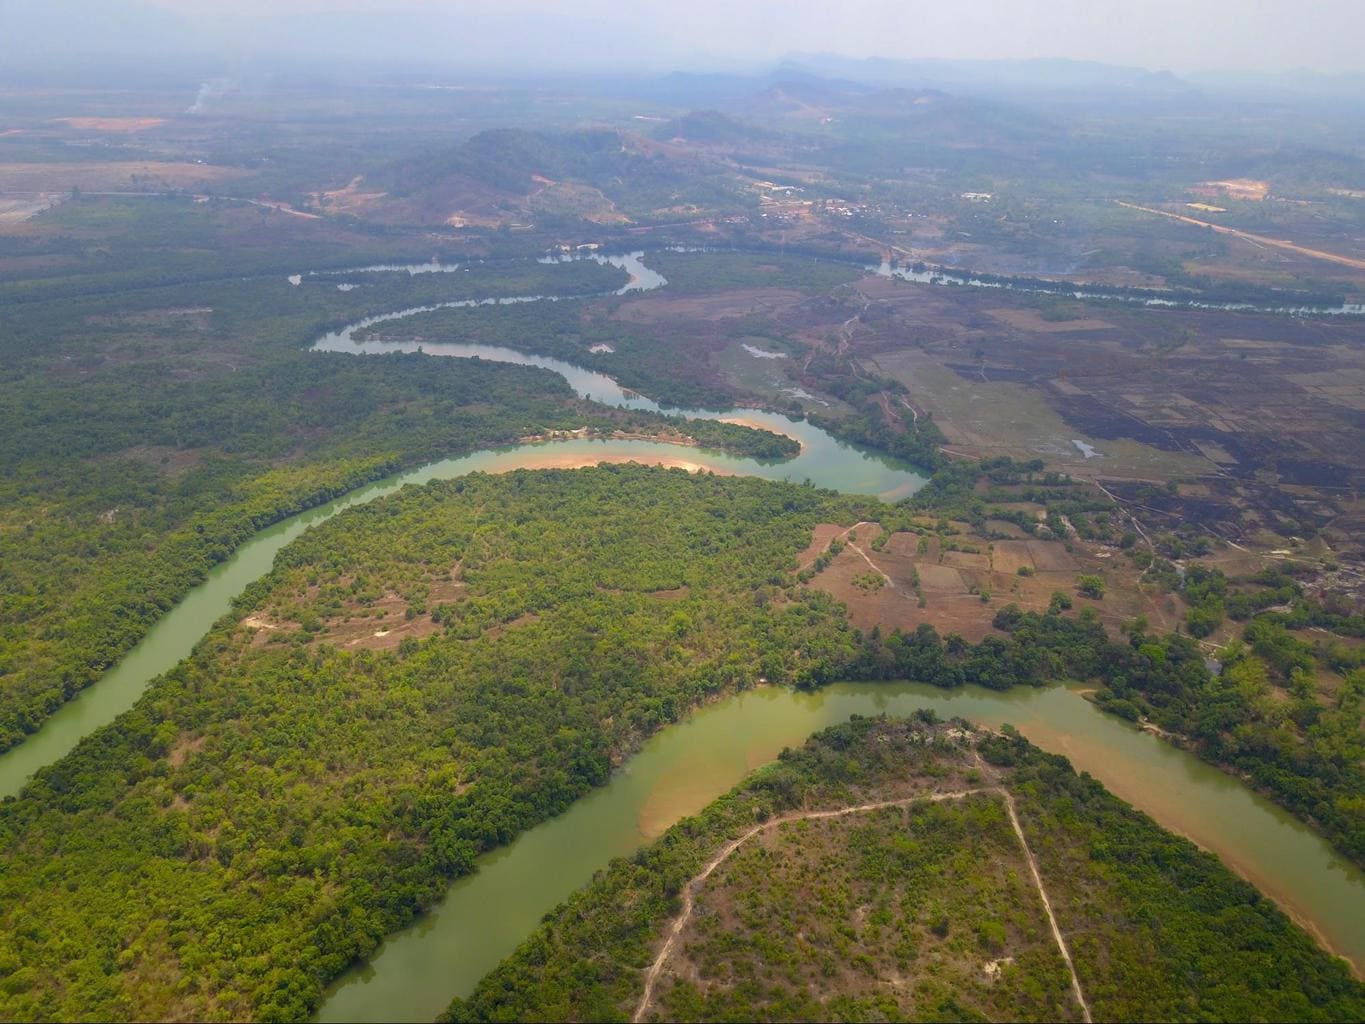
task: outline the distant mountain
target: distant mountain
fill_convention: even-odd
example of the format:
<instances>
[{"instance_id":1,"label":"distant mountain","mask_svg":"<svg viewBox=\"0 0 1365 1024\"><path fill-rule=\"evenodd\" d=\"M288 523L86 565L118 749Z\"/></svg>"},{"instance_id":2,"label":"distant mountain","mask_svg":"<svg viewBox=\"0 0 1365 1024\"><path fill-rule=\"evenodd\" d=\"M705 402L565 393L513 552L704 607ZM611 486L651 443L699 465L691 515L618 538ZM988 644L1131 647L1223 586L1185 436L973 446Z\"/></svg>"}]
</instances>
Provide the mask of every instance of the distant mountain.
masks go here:
<instances>
[{"instance_id":1,"label":"distant mountain","mask_svg":"<svg viewBox=\"0 0 1365 1024\"><path fill-rule=\"evenodd\" d=\"M654 134L660 140L679 140L707 144L741 144L751 142L771 133L716 110L699 110L687 113L660 126Z\"/></svg>"},{"instance_id":2,"label":"distant mountain","mask_svg":"<svg viewBox=\"0 0 1365 1024\"><path fill-rule=\"evenodd\" d=\"M965 95L999 98L1087 102L1125 100L1149 101L1191 98L1199 93L1197 87L1169 72L1095 62L1058 59L1009 60L982 60L851 58L830 54L795 54L783 61L783 69L846 79L867 84L943 91Z\"/></svg>"},{"instance_id":3,"label":"distant mountain","mask_svg":"<svg viewBox=\"0 0 1365 1024\"><path fill-rule=\"evenodd\" d=\"M383 218L401 221L481 226L569 219L604 224L624 223L671 207L706 202L724 187L722 177L703 154L707 147L690 147L631 133L601 127L560 133L507 129L485 130L462 143L394 162L365 177L365 189L385 194L383 208L370 211ZM739 125L711 111L674 122L700 134L727 135Z\"/></svg>"},{"instance_id":4,"label":"distant mountain","mask_svg":"<svg viewBox=\"0 0 1365 1024\"><path fill-rule=\"evenodd\" d=\"M479 133L458 146L399 161L368 178L369 182L400 195L414 193L458 178L510 193L523 193L530 190L536 178L591 180L628 174L639 157L627 151L622 133L604 129L593 129L563 134L540 133L518 129L496 129Z\"/></svg>"},{"instance_id":5,"label":"distant mountain","mask_svg":"<svg viewBox=\"0 0 1365 1024\"><path fill-rule=\"evenodd\" d=\"M865 142L918 146L984 146L1058 137L1062 130L1041 113L997 100L951 94L940 90L900 87L886 88L835 79L804 77L780 77L772 85L725 109L761 124L799 129L802 123L819 127L823 134Z\"/></svg>"}]
</instances>

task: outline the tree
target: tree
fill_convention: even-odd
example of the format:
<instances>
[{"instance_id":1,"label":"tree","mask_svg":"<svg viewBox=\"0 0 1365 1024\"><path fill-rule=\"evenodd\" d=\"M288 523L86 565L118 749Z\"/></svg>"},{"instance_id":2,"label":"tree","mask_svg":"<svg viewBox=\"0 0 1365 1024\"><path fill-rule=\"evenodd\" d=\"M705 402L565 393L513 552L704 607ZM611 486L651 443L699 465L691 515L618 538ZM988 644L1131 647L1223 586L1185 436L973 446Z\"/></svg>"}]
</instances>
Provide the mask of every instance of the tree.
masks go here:
<instances>
[{"instance_id":1,"label":"tree","mask_svg":"<svg viewBox=\"0 0 1365 1024\"><path fill-rule=\"evenodd\" d=\"M1078 594L1098 600L1103 598L1105 590L1105 581L1101 576L1090 574L1078 576L1076 583Z\"/></svg>"}]
</instances>

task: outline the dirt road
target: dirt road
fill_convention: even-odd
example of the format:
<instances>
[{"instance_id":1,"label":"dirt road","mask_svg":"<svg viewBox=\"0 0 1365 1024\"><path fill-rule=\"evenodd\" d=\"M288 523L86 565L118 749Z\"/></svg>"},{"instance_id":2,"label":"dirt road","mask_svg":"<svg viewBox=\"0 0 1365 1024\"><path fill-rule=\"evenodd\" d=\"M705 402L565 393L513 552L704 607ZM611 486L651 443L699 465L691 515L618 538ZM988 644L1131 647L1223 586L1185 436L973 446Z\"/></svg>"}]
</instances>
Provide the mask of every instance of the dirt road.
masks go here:
<instances>
[{"instance_id":1,"label":"dirt road","mask_svg":"<svg viewBox=\"0 0 1365 1024\"><path fill-rule=\"evenodd\" d=\"M683 888L683 906L666 931L667 937L646 975L644 990L632 1018L633 1024L643 1021L653 1002L655 985L682 932L692 915L696 897L706 879L741 846L762 832L791 821L833 818L883 809L909 806L927 801L934 802L959 799L982 793L992 793L1003 798L1014 832L1020 843L1060 952L1070 972L1073 991L1086 1022L1090 1024L1092 1017L1079 982L1070 953L1058 926L1035 860L1025 838L1010 794L1001 787L985 787L950 792L926 794L902 799L862 804L830 810L805 812L779 817L753 827L720 849Z\"/></svg>"},{"instance_id":2,"label":"dirt road","mask_svg":"<svg viewBox=\"0 0 1365 1024\"><path fill-rule=\"evenodd\" d=\"M1180 214L1130 203L1119 200L1114 201L1123 207L1169 218L1193 225L1208 228L1218 233L1234 236L1250 242L1336 263L1359 270L1365 271L1365 260L1345 256L1302 246L1287 240L1275 239L1229 227L1200 220Z\"/></svg>"}]
</instances>

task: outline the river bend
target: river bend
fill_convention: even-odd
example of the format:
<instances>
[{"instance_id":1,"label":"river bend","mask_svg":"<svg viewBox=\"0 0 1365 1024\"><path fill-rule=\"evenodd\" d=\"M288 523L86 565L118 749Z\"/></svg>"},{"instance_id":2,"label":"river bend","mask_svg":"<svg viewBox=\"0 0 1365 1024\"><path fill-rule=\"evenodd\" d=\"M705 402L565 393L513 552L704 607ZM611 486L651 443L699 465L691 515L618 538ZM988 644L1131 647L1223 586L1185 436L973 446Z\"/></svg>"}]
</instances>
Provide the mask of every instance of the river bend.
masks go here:
<instances>
[{"instance_id":1,"label":"river bend","mask_svg":"<svg viewBox=\"0 0 1365 1024\"><path fill-rule=\"evenodd\" d=\"M603 788L479 862L479 872L454 882L441 905L386 942L369 962L337 980L320 1011L321 1020L429 1020L515 947L547 912L614 856L628 854L686 814L693 813L787 746L853 713L907 713L921 706L991 725L1011 722L1043 748L1065 754L1124 799L1219 855L1359 968L1365 965L1365 876L1304 825L1222 772L1104 713L1064 687L1002 693L975 688L947 691L912 683L835 685L813 695L769 688L734 696L660 732ZM314 350L364 354L420 350L433 356L476 357L560 372L580 396L609 405L711 419L741 419L796 438L803 448L796 458L774 463L649 441L584 439L527 444L439 461L359 488L338 499L289 518L253 536L184 598L105 677L58 710L38 733L0 757L0 797L16 793L33 772L63 756L83 738L132 707L150 681L185 657L248 584L268 572L278 551L305 530L348 508L413 485L470 473L634 461L800 481L892 500L911 493L925 482L911 467L838 441L807 422L759 410L669 410L599 374L559 360L492 346L355 340L356 331L436 308L553 300L549 296L440 303L367 318L315 341ZM665 281L633 255L594 258L625 268L632 276L622 293L660 287ZM412 272L434 273L448 268L434 262Z\"/></svg>"}]
</instances>

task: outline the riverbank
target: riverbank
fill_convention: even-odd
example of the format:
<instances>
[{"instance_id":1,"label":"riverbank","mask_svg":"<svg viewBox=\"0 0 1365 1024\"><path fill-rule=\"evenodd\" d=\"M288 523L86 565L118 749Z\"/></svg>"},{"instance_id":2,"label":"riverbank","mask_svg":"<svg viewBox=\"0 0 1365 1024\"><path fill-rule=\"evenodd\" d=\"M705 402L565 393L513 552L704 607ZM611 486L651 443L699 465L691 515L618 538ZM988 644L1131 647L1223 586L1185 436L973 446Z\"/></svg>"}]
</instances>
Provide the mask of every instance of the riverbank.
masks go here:
<instances>
[{"instance_id":1,"label":"riverbank","mask_svg":"<svg viewBox=\"0 0 1365 1024\"><path fill-rule=\"evenodd\" d=\"M817 484L861 494L881 494L904 493L922 483L922 478L903 466L848 447L807 422L788 420L784 417L755 410L738 410L739 416L750 417L767 430L779 425L801 440L803 446L799 459L775 465L734 457L712 456L699 452L696 459L681 459L676 445L664 441L606 440L584 439L523 446L514 449L482 452L463 460L446 460L463 463L460 467L447 466L444 472L451 476L469 472L501 472L507 469L594 464L603 461L604 451L611 457L604 461L643 462L668 465L671 460L709 469L729 475L740 473L772 479L808 476ZM627 393L608 378L598 376L592 385L616 389L623 403L642 403L626 406L630 408L659 408L644 397ZM446 346L460 351L442 351L429 353L435 355L481 355L492 350L479 346ZM393 488L407 482L424 482L437 477L417 472L404 475L393 482ZM501 360L558 369L551 361L522 356L518 359ZM204 632L191 632L192 628L184 631L172 642L193 645ZM1283 886L1288 883L1292 897L1297 898L1296 882L1285 883L1284 876L1269 870L1266 877ZM680 635L686 635L692 621L684 617L676 624ZM540 863L539 870L545 874L546 864L553 864L557 873L559 869L558 861L553 860ZM109 742L122 741L112 730L103 737ZM728 413L708 413L698 418L719 419ZM127 707L133 706L141 687L132 691ZM1310 869L1306 884L1316 883L1319 879ZM1225 838L1230 842L1240 838L1233 828ZM676 706L655 721L664 720L679 710ZM641 814L637 811L633 818L638 832ZM587 372L562 363L571 373ZM699 773L694 769L687 774L694 783ZM349 496L347 500L353 503L369 499ZM552 445L565 445L552 453L546 450ZM230 607L231 596L240 591L227 591L227 602ZM356 346L348 351L365 351L365 346ZM1141 776L1145 768L1137 765L1135 772ZM165 667L170 667L180 660L181 654ZM1342 899L1342 905L1360 907ZM307 639L300 637L300 645L307 646ZM85 734L81 731L71 743ZM388 351L381 346L374 351ZM315 978L331 975L319 973ZM448 872L437 877L448 877Z\"/></svg>"},{"instance_id":2,"label":"riverbank","mask_svg":"<svg viewBox=\"0 0 1365 1024\"><path fill-rule=\"evenodd\" d=\"M1365 964L1365 877L1305 825L1212 766L1137 729L1061 686L1000 692L972 686L949 690L913 683L837 683L807 694L776 686L759 687L709 703L649 738L624 768L561 815L527 831L507 847L481 859L476 873L453 883L443 900L409 928L388 938L364 966L352 969L332 986L317 1018L322 1021L431 1020L453 995L464 995L533 929L544 914L586 882L613 857L627 857L674 822L696 813L786 747L801 745L810 734L855 715L907 715L926 707L945 718L960 717L993 729L1011 723L1035 745L1062 755L1160 824L1216 854L1298 920L1310 923L1326 948L1346 957L1358 970Z\"/></svg>"},{"instance_id":3,"label":"riverbank","mask_svg":"<svg viewBox=\"0 0 1365 1024\"><path fill-rule=\"evenodd\" d=\"M1364 991L1305 935L1216 860L1163 830L1069 765L1004 730L975 729L957 720L887 708L885 714L831 725L633 856L617 859L543 919L514 953L451 1005L445 1020L638 1018L694 1020L894 1017L922 1020L951 996L955 1018L1077 1020L1089 1004L1098 1020L1182 1020L1192 1004L1210 1019L1313 1019L1353 1020ZM1013 817L987 794L935 801L937 795L997 787L1012 792ZM678 896L694 908L695 927L680 918ZM1031 984L1028 976L1050 961L1044 982ZM839 812L871 805L857 820Z\"/></svg>"},{"instance_id":4,"label":"riverbank","mask_svg":"<svg viewBox=\"0 0 1365 1024\"><path fill-rule=\"evenodd\" d=\"M770 424L752 416L735 416L725 415L720 418L719 422L782 434L796 442L804 454L808 446L803 439L794 432L774 430Z\"/></svg>"},{"instance_id":5,"label":"riverbank","mask_svg":"<svg viewBox=\"0 0 1365 1024\"><path fill-rule=\"evenodd\" d=\"M638 441L674 445L679 447L717 450L740 455L748 454L741 449L736 452L734 445L727 449L722 442L705 443L702 439L683 433L654 433L626 430L596 430L584 427L579 429L556 430L527 435L518 438L518 444L528 445L546 442L580 440ZM743 427L766 434L787 438L795 443L797 455L807 448L796 436L771 430L759 421L746 418L732 418L715 421L719 423Z\"/></svg>"},{"instance_id":6,"label":"riverbank","mask_svg":"<svg viewBox=\"0 0 1365 1024\"><path fill-rule=\"evenodd\" d=\"M851 493L873 493L920 487L924 478L879 459L843 447L834 441L797 459L773 463L697 448L688 456L679 455L680 446L658 440L586 439L537 442L444 459L367 483L332 500L281 519L247 539L178 600L111 669L52 714L40 729L0 755L0 799L18 793L34 772L61 759L86 737L133 707L150 681L188 656L217 619L230 610L234 598L269 569L277 553L305 531L344 510L394 492L411 483L421 484L475 472L505 473L516 469L578 469L602 463L662 465L726 476L743 475L773 480L809 478L821 486Z\"/></svg>"},{"instance_id":7,"label":"riverbank","mask_svg":"<svg viewBox=\"0 0 1365 1024\"><path fill-rule=\"evenodd\" d=\"M563 448L554 457L523 448L529 461L521 468L578 468L606 461L670 465L696 472L702 469L726 475L740 473L771 479L809 479L822 486L894 500L912 493L927 481L906 464L847 445L809 423L758 410L730 410L759 428L798 442L795 457L767 462L709 451L697 458L679 458L673 439L627 437L612 441L577 440L559 443L596 445L571 455ZM80 737L105 724L131 706L149 676L143 665L151 663L161 672L189 653L195 638L205 633L211 620L196 619L171 646L179 653L170 661L143 656L163 643L152 635L164 618L149 623L100 677L44 719L62 716L62 724L38 729L0 756L0 796L16 792L34 771L70 750ZM353 333L364 325L401 319L421 310L410 309L367 317L317 339L312 349L353 354L426 351L428 355L472 358L549 369L565 378L580 397L618 408L676 415L680 410L666 410L648 398L620 387L614 380L561 361L490 346L395 344L350 342ZM248 516L255 529L282 527L316 507L343 507L327 499L349 500L349 495L368 494L406 460L389 459L335 486L313 491L295 502ZM666 280L643 264L638 255L592 257L596 261L627 271L629 281L619 293L662 288ZM532 295L466 300L443 304L457 306L555 301L557 296ZM390 479L405 482L432 479L427 470L461 460L457 458L423 465ZM158 596L160 601L183 603L204 584L199 575L177 592ZM109 679L118 680L118 698L110 701L89 696ZM683 416L696 420L720 421L726 413L684 409ZM227 549L238 551L248 542L250 526L244 525ZM508 466L504 449L487 448L469 458L492 454L499 466ZM606 451L603 443L627 444L630 453ZM222 564L205 563L205 571L210 579ZM215 600L210 606L225 611L228 604ZM206 531L194 541L205 543ZM221 526L214 532L221 544Z\"/></svg>"}]
</instances>

